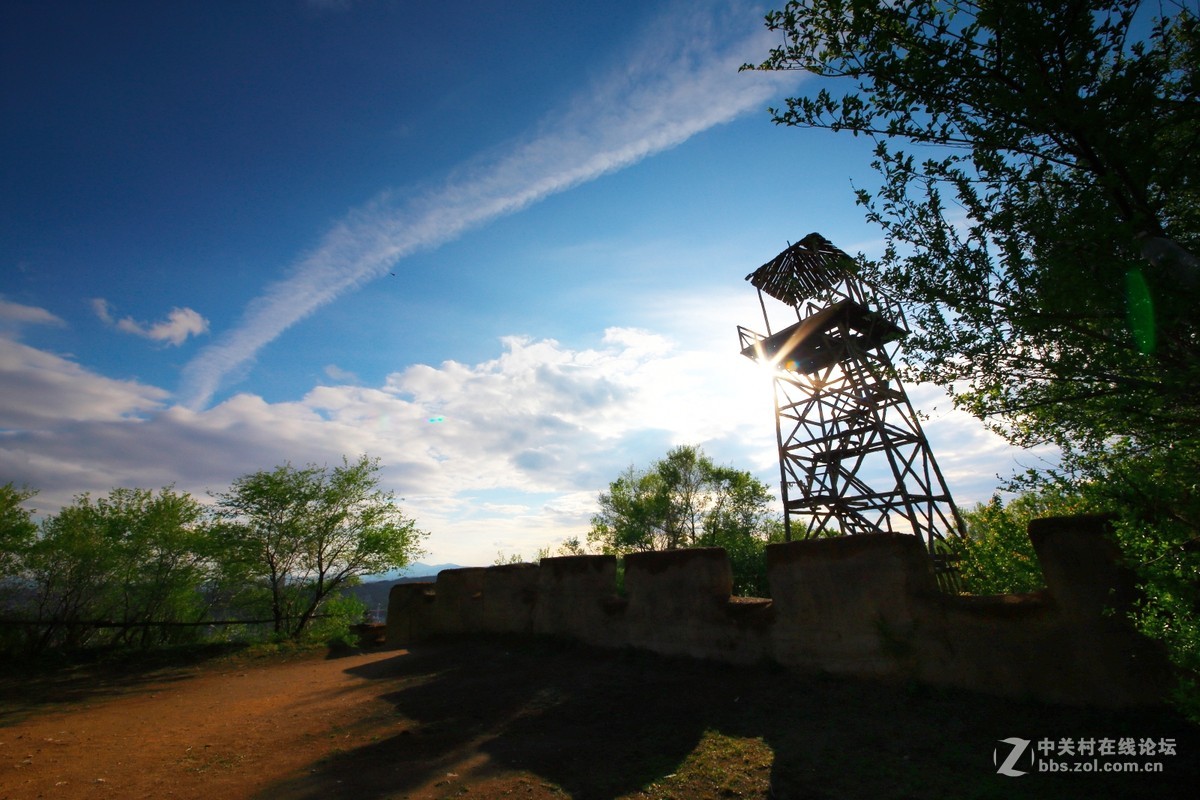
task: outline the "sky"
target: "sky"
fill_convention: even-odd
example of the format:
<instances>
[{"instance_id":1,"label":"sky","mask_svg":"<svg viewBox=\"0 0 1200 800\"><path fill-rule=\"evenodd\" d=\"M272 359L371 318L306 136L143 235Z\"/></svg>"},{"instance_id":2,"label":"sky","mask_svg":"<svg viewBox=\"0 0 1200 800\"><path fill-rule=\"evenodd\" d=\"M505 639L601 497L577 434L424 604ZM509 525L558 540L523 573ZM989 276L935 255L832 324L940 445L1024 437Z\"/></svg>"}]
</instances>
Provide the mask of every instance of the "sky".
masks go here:
<instances>
[{"instance_id":1,"label":"sky","mask_svg":"<svg viewBox=\"0 0 1200 800\"><path fill-rule=\"evenodd\" d=\"M763 328L757 294L743 277L813 230L850 253L880 254L882 242L854 202L853 187L876 188L869 142L844 135L775 126L767 109L818 85L801 73L738 72L739 64L761 61L778 38L761 23L771 4L733 0L616 0L607 3L271 0L253 3L9 1L0 6L0 478L39 491L27 506L51 514L80 493L171 486L207 501L241 475L287 463L336 466L363 453L381 460L381 482L429 534L425 562L484 564L586 535L599 493L628 465L646 466L676 444L697 444L716 461L749 470L774 487L778 477L770 377L738 353L737 324ZM1041 463L1037 454L1017 452L952 406L937 386L909 386L935 453L959 506L989 499L1005 475Z\"/></svg>"}]
</instances>

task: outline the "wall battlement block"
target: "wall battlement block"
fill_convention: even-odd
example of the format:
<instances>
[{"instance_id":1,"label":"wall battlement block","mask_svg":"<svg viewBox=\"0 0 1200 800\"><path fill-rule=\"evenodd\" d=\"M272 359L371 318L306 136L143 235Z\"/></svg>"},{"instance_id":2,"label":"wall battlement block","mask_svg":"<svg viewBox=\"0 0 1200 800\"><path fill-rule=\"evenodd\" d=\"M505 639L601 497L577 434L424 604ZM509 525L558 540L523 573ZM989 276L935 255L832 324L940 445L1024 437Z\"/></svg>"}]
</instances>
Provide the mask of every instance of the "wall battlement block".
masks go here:
<instances>
[{"instance_id":1,"label":"wall battlement block","mask_svg":"<svg viewBox=\"0 0 1200 800\"><path fill-rule=\"evenodd\" d=\"M392 588L388 613L388 643L403 646L445 635L504 633L562 636L602 647L634 647L656 652L744 664L771 659L782 665L840 674L921 681L1016 697L1080 704L1120 706L1162 703L1172 680L1170 666L1161 650L1107 608L1125 608L1134 595L1131 575L1121 566L1104 517L1038 519L1029 531L1048 583L1046 590L1028 594L985 597L952 596L940 592L922 540L904 534L872 534L769 545L766 552L771 598L732 598L732 575L727 555L719 547L632 554L625 557L625 596L618 595L614 556L574 556L542 559L541 563L445 570L434 583L400 584Z\"/></svg>"}]
</instances>

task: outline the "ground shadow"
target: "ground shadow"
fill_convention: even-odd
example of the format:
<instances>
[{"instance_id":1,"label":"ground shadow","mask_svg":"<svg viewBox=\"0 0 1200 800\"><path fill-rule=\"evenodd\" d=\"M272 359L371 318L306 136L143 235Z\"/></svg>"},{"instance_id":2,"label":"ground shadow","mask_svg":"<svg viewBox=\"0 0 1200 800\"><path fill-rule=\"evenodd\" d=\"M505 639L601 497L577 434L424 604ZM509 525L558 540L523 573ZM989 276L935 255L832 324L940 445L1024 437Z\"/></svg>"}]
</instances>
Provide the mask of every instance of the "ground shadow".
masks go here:
<instances>
[{"instance_id":1,"label":"ground shadow","mask_svg":"<svg viewBox=\"0 0 1200 800\"><path fill-rule=\"evenodd\" d=\"M598 651L565 643L505 640L450 643L407 651L347 671L378 682L394 716L393 732L368 745L327 758L306 775L272 787L261 797L283 798L352 797L367 800L402 797L418 787L442 784L443 795L477 794L448 772L467 761L481 766L471 780L502 773L530 774L579 800L609 800L673 778L704 737L715 733L762 743L774 755L751 796L786 798L998 798L1193 797L1200 770L1200 731L1166 711L1110 712L1015 702L971 693L831 678L765 666L746 668L623 651ZM1029 774L1016 778L998 775L994 760L1000 740L1012 737L1030 739L1149 737L1175 740L1177 755L1164 757L1164 774ZM733 788L693 796L736 796Z\"/></svg>"},{"instance_id":2,"label":"ground shadow","mask_svg":"<svg viewBox=\"0 0 1200 800\"><path fill-rule=\"evenodd\" d=\"M52 654L39 657L0 662L0 727L6 727L42 711L112 696L129 695L151 686L157 687L193 677L202 665L241 654L247 647L239 643L221 643L172 648L113 650L96 649L68 655Z\"/></svg>"}]
</instances>

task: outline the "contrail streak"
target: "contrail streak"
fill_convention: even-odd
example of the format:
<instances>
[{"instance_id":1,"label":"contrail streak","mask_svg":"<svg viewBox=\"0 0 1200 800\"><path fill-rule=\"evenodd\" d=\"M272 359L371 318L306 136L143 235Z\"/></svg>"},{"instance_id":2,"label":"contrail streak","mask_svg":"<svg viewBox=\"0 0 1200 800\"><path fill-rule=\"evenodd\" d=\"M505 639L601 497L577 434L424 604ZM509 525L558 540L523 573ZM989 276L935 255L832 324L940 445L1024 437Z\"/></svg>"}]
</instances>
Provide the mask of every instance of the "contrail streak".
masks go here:
<instances>
[{"instance_id":1,"label":"contrail streak","mask_svg":"<svg viewBox=\"0 0 1200 800\"><path fill-rule=\"evenodd\" d=\"M207 405L230 374L246 368L261 349L290 327L341 295L387 273L401 258L438 246L502 216L519 211L540 200L628 166L752 110L761 110L771 97L800 78L794 73L768 74L737 72L738 65L770 49L764 30L729 41L726 31L753 23L753 11L707 16L692 3L642 32L634 48L615 68L545 121L533 135L486 162L450 175L441 187L400 205L386 192L334 225L313 251L290 266L286 274L248 304L239 322L185 366L179 396L184 404L197 410Z\"/></svg>"}]
</instances>

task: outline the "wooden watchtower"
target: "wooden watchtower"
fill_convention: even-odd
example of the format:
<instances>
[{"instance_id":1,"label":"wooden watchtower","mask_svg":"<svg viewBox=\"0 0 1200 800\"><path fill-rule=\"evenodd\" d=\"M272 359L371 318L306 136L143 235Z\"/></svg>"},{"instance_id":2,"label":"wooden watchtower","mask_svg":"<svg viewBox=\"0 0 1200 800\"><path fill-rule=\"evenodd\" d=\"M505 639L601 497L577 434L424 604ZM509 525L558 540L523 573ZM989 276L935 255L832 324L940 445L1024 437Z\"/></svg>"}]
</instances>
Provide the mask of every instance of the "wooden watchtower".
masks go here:
<instances>
[{"instance_id":1,"label":"wooden watchtower","mask_svg":"<svg viewBox=\"0 0 1200 800\"><path fill-rule=\"evenodd\" d=\"M962 521L913 408L892 363L907 330L901 306L857 277L853 259L814 232L747 276L758 291L766 335L738 326L742 354L772 368L785 526L788 538L886 532L914 534L923 538L945 589L954 587L954 574L948 567L943 540L962 531ZM794 310L796 322L773 332L765 295Z\"/></svg>"}]
</instances>

